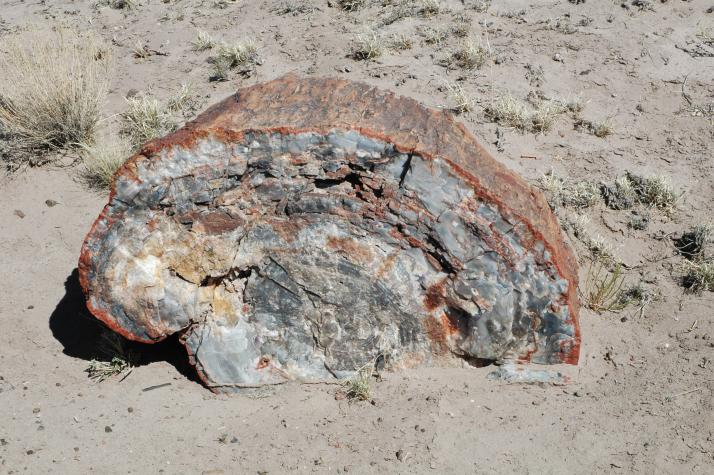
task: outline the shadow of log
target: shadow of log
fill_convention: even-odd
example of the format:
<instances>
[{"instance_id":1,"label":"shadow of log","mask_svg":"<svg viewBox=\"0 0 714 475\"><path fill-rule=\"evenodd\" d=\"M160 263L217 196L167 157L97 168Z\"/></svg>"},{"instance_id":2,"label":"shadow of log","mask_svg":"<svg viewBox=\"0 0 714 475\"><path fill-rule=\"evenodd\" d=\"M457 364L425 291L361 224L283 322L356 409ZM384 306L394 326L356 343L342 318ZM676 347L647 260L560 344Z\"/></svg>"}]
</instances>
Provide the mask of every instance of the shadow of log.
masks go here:
<instances>
[{"instance_id":1,"label":"shadow of log","mask_svg":"<svg viewBox=\"0 0 714 475\"><path fill-rule=\"evenodd\" d=\"M112 355L107 354L103 340L105 333L113 333L106 326L92 315L87 308L85 297L79 283L78 270L75 268L65 281L65 294L58 303L49 320L49 326L55 339L63 345L63 353L69 356L89 361L93 359L110 361ZM188 362L188 357L185 349L178 339L178 335L174 335L161 342L154 344L146 344L130 341L117 334L116 337L127 351L136 356L135 366L142 366L156 362L165 361L172 365L183 375L191 381L200 382L194 370Z\"/></svg>"}]
</instances>

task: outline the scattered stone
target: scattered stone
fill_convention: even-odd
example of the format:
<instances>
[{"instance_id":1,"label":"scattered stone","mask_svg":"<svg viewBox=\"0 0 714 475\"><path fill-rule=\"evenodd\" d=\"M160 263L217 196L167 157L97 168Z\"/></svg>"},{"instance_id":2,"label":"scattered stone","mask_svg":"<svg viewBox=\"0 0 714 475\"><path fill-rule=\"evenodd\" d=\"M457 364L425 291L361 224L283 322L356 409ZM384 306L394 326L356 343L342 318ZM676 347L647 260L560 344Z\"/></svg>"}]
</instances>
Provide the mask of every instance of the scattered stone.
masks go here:
<instances>
[{"instance_id":1,"label":"scattered stone","mask_svg":"<svg viewBox=\"0 0 714 475\"><path fill-rule=\"evenodd\" d=\"M50 199L46 199L45 202L46 206L51 207L53 207L60 203L57 202L57 201Z\"/></svg>"},{"instance_id":2,"label":"scattered stone","mask_svg":"<svg viewBox=\"0 0 714 475\"><path fill-rule=\"evenodd\" d=\"M396 455L397 459L401 462L404 462L407 456L407 454L403 449L399 449L396 453Z\"/></svg>"},{"instance_id":3,"label":"scattered stone","mask_svg":"<svg viewBox=\"0 0 714 475\"><path fill-rule=\"evenodd\" d=\"M105 426L104 431L106 432L104 433L109 433L113 432L112 428L109 426Z\"/></svg>"},{"instance_id":4,"label":"scattered stone","mask_svg":"<svg viewBox=\"0 0 714 475\"><path fill-rule=\"evenodd\" d=\"M26 216L24 212L18 209L17 209L15 210L14 211L14 215L15 215L21 219L22 219Z\"/></svg>"},{"instance_id":5,"label":"scattered stone","mask_svg":"<svg viewBox=\"0 0 714 475\"><path fill-rule=\"evenodd\" d=\"M79 265L80 279L92 314L127 338L151 344L178 332L202 380L211 390L226 392L292 380L313 381L354 376L355 368L380 360L385 367L441 364L466 358L496 360L506 357L541 363L578 363L579 347L577 264L543 195L491 157L453 116L361 83L332 79L299 79L293 75L240 90L179 131L149 143L117 172L109 204L85 240Z\"/></svg>"}]
</instances>

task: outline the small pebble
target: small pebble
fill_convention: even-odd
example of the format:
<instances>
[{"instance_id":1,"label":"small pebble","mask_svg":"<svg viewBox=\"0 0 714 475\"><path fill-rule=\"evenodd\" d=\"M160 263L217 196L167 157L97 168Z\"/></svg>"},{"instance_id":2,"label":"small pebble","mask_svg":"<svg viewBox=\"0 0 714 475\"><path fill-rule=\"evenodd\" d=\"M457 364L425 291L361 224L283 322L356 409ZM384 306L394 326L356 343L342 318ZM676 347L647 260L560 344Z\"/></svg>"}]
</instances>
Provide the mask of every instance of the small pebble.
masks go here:
<instances>
[{"instance_id":1,"label":"small pebble","mask_svg":"<svg viewBox=\"0 0 714 475\"><path fill-rule=\"evenodd\" d=\"M104 430L106 434L107 433L111 433L112 431L111 427L109 426L105 426Z\"/></svg>"},{"instance_id":2,"label":"small pebble","mask_svg":"<svg viewBox=\"0 0 714 475\"><path fill-rule=\"evenodd\" d=\"M46 206L51 207L53 207L60 203L57 202L57 201L50 199L49 199L45 201Z\"/></svg>"},{"instance_id":3,"label":"small pebble","mask_svg":"<svg viewBox=\"0 0 714 475\"><path fill-rule=\"evenodd\" d=\"M16 209L15 211L14 209L14 214L21 219L23 219L25 216L24 212L20 210Z\"/></svg>"}]
</instances>

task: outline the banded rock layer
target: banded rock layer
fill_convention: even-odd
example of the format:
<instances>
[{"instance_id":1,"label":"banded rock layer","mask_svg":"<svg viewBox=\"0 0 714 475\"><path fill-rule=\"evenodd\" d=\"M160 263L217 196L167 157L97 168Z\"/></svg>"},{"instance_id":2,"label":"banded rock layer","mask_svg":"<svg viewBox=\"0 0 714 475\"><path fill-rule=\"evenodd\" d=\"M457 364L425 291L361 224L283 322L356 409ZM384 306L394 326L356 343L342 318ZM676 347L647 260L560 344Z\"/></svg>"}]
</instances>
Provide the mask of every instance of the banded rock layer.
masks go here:
<instances>
[{"instance_id":1,"label":"banded rock layer","mask_svg":"<svg viewBox=\"0 0 714 475\"><path fill-rule=\"evenodd\" d=\"M80 260L80 278L91 312L116 332L136 341L157 342L178 331L199 374L209 389L224 391L294 380L311 381L345 377L371 361L393 368L484 360L512 360L545 363L577 363L579 348L576 263L543 196L493 159L449 114L428 109L414 101L358 83L332 79L300 79L292 75L238 91L175 133L147 144L116 173L109 202L86 238Z\"/></svg>"}]
</instances>

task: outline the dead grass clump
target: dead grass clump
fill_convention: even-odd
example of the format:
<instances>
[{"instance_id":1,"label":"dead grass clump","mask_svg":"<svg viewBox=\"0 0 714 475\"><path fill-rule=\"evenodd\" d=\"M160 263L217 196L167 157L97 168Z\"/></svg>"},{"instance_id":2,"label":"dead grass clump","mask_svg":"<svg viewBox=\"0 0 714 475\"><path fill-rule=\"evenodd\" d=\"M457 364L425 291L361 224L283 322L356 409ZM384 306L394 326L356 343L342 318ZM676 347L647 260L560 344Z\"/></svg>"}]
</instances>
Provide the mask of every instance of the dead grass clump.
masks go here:
<instances>
[{"instance_id":1,"label":"dead grass clump","mask_svg":"<svg viewBox=\"0 0 714 475\"><path fill-rule=\"evenodd\" d=\"M192 49L195 51L204 51L212 49L216 46L216 42L210 35L210 34L204 31L199 31L196 38L192 42Z\"/></svg>"},{"instance_id":2,"label":"dead grass clump","mask_svg":"<svg viewBox=\"0 0 714 475\"><path fill-rule=\"evenodd\" d=\"M601 191L606 204L611 208L617 210L629 209L638 203L663 210L667 212L672 210L682 195L675 192L670 180L663 176L656 175L648 177L641 177L628 172L625 176L618 177L612 185L606 184L601 185Z\"/></svg>"},{"instance_id":3,"label":"dead grass clump","mask_svg":"<svg viewBox=\"0 0 714 475\"><path fill-rule=\"evenodd\" d=\"M442 26L425 26L418 30L419 35L424 39L424 43L430 45L439 45L448 38L448 30Z\"/></svg>"},{"instance_id":4,"label":"dead grass clump","mask_svg":"<svg viewBox=\"0 0 714 475\"><path fill-rule=\"evenodd\" d=\"M469 18L465 16L461 15L457 15L454 20L454 24L451 28L451 33L455 36L459 38L463 38L468 37L471 31L471 23Z\"/></svg>"},{"instance_id":5,"label":"dead grass clump","mask_svg":"<svg viewBox=\"0 0 714 475\"><path fill-rule=\"evenodd\" d=\"M154 138L164 135L174 129L176 125L167 112L159 103L157 99L144 95L127 99L128 110L122 114L122 123L123 121L122 133L127 137L134 148L137 148L146 142Z\"/></svg>"},{"instance_id":6,"label":"dead grass clump","mask_svg":"<svg viewBox=\"0 0 714 475\"><path fill-rule=\"evenodd\" d=\"M89 378L97 382L101 382L113 376L122 376L121 380L125 379L131 372L138 359L138 355L129 349L122 338L118 335L107 330L102 333L98 346L99 359L92 359L86 371Z\"/></svg>"},{"instance_id":7,"label":"dead grass clump","mask_svg":"<svg viewBox=\"0 0 714 475\"><path fill-rule=\"evenodd\" d=\"M587 181L570 182L551 171L542 176L539 181L539 185L543 189L550 204L553 209L557 209L561 206L567 206L579 209L583 209L597 205L601 201L601 197L599 187L595 183Z\"/></svg>"},{"instance_id":8,"label":"dead grass clump","mask_svg":"<svg viewBox=\"0 0 714 475\"><path fill-rule=\"evenodd\" d=\"M287 1L282 3L276 7L271 10L273 12L279 15L289 15L296 16L302 14L309 14L313 13L318 9L316 6L304 3L304 0L299 0L295 1Z\"/></svg>"},{"instance_id":9,"label":"dead grass clump","mask_svg":"<svg viewBox=\"0 0 714 475\"><path fill-rule=\"evenodd\" d=\"M171 97L167 100L166 109L172 113L182 113L184 116L195 113L198 106L198 102L194 93L192 84L189 81L181 84L179 90Z\"/></svg>"},{"instance_id":10,"label":"dead grass clump","mask_svg":"<svg viewBox=\"0 0 714 475\"><path fill-rule=\"evenodd\" d=\"M391 43L391 47L396 50L407 50L413 48L413 42L412 38L404 34L398 34L400 35L395 34L392 38Z\"/></svg>"},{"instance_id":11,"label":"dead grass clump","mask_svg":"<svg viewBox=\"0 0 714 475\"><path fill-rule=\"evenodd\" d=\"M346 396L350 399L365 401L369 400L371 397L371 386L370 384L371 372L359 371L354 377L346 381L344 385Z\"/></svg>"},{"instance_id":12,"label":"dead grass clump","mask_svg":"<svg viewBox=\"0 0 714 475\"><path fill-rule=\"evenodd\" d=\"M478 13L483 13L487 11L491 6L492 0L466 0L462 3L464 3L465 8L471 9Z\"/></svg>"},{"instance_id":13,"label":"dead grass clump","mask_svg":"<svg viewBox=\"0 0 714 475\"><path fill-rule=\"evenodd\" d=\"M211 66L211 73L209 77L209 81L224 81L228 79L229 72L237 69L239 73L245 76L250 76L256 66L262 63L256 44L251 38L231 44L221 43L217 47L217 54L209 59Z\"/></svg>"},{"instance_id":14,"label":"dead grass clump","mask_svg":"<svg viewBox=\"0 0 714 475\"><path fill-rule=\"evenodd\" d=\"M637 189L641 202L652 207L667 211L672 209L680 199L682 195L675 192L673 187L669 178L659 175L654 175L637 182ZM632 181L632 175L629 175L629 176Z\"/></svg>"},{"instance_id":15,"label":"dead grass clump","mask_svg":"<svg viewBox=\"0 0 714 475\"><path fill-rule=\"evenodd\" d=\"M701 260L697 261L685 261L685 275L683 276L682 283L687 290L693 293L701 293L705 291L714 291L714 261L710 260Z\"/></svg>"},{"instance_id":16,"label":"dead grass clump","mask_svg":"<svg viewBox=\"0 0 714 475\"><path fill-rule=\"evenodd\" d=\"M367 6L368 2L367 0L338 0L336 3L339 8L345 11L350 11L350 12L359 10Z\"/></svg>"},{"instance_id":17,"label":"dead grass clump","mask_svg":"<svg viewBox=\"0 0 714 475\"><path fill-rule=\"evenodd\" d=\"M374 31L369 31L364 33L357 35L352 47L352 57L357 60L371 60L380 57L384 51L384 39Z\"/></svg>"},{"instance_id":18,"label":"dead grass clump","mask_svg":"<svg viewBox=\"0 0 714 475\"><path fill-rule=\"evenodd\" d=\"M442 9L439 0L420 0L419 13L423 16L427 17L439 14Z\"/></svg>"},{"instance_id":19,"label":"dead grass clump","mask_svg":"<svg viewBox=\"0 0 714 475\"><path fill-rule=\"evenodd\" d=\"M485 115L490 120L506 127L512 127L522 132L545 133L551 130L558 116L567 110L562 104L556 101L538 98L531 99L530 103L523 102L506 93L495 98L485 109Z\"/></svg>"},{"instance_id":20,"label":"dead grass clump","mask_svg":"<svg viewBox=\"0 0 714 475\"><path fill-rule=\"evenodd\" d=\"M590 265L587 278L586 302L589 308L596 312L609 311L614 312L619 311L625 308L629 302L623 296L623 291L624 277L621 264L617 263L612 271L609 271L602 262L598 261Z\"/></svg>"},{"instance_id":21,"label":"dead grass clump","mask_svg":"<svg viewBox=\"0 0 714 475\"><path fill-rule=\"evenodd\" d=\"M487 48L483 47L481 43L469 38L462 45L458 50L453 53L453 59L457 66L464 69L477 69L484 65L489 56Z\"/></svg>"},{"instance_id":22,"label":"dead grass clump","mask_svg":"<svg viewBox=\"0 0 714 475\"><path fill-rule=\"evenodd\" d=\"M464 90L461 86L455 83L447 83L446 86L447 92L450 98L454 103L453 111L459 114L471 112L474 107L474 101Z\"/></svg>"},{"instance_id":23,"label":"dead grass clump","mask_svg":"<svg viewBox=\"0 0 714 475\"><path fill-rule=\"evenodd\" d=\"M601 192L606 205L612 209L617 210L623 210L632 208L638 202L638 197L632 182L627 176L623 176L616 179L613 185L603 184L601 187Z\"/></svg>"},{"instance_id":24,"label":"dead grass clump","mask_svg":"<svg viewBox=\"0 0 714 475\"><path fill-rule=\"evenodd\" d=\"M101 109L107 93L109 77L109 63L106 51L100 41L92 36L81 37L68 31L62 30L44 37L35 34L24 42L18 39L7 41L4 48L6 52L0 59L0 127L23 146L33 150L50 150L77 146L81 143L92 143L100 119ZM43 162L35 157L32 165Z\"/></svg>"},{"instance_id":25,"label":"dead grass clump","mask_svg":"<svg viewBox=\"0 0 714 475\"><path fill-rule=\"evenodd\" d=\"M506 127L511 127L523 131L529 130L530 126L530 111L526 104L516 99L509 94L504 94L492 101L485 110L486 117L492 121Z\"/></svg>"},{"instance_id":26,"label":"dead grass clump","mask_svg":"<svg viewBox=\"0 0 714 475\"><path fill-rule=\"evenodd\" d=\"M224 43L219 46L218 55L226 61L231 69L240 65L251 64L258 64L260 61L257 46L251 38L231 44Z\"/></svg>"},{"instance_id":27,"label":"dead grass clump","mask_svg":"<svg viewBox=\"0 0 714 475\"><path fill-rule=\"evenodd\" d=\"M121 166L131 153L131 146L126 140L119 138L111 138L104 141L100 140L96 143L91 145L86 144L82 144L82 158L83 168L81 171L81 176L90 187L100 190L104 190L109 188L112 182L114 174Z\"/></svg>"},{"instance_id":28,"label":"dead grass clump","mask_svg":"<svg viewBox=\"0 0 714 475\"><path fill-rule=\"evenodd\" d=\"M597 137L602 138L606 137L612 134L614 131L610 118L602 121L596 122L584 119L580 119L575 122L575 128L581 130L585 130L593 135Z\"/></svg>"},{"instance_id":29,"label":"dead grass clump","mask_svg":"<svg viewBox=\"0 0 714 475\"><path fill-rule=\"evenodd\" d=\"M134 0L102 0L96 4L99 6L108 6L114 9L121 10L134 10L137 6L137 2Z\"/></svg>"},{"instance_id":30,"label":"dead grass clump","mask_svg":"<svg viewBox=\"0 0 714 475\"><path fill-rule=\"evenodd\" d=\"M127 99L127 109L121 116L121 135L126 138L133 149L138 148L146 142L154 138L162 136L177 129L182 119L188 119L194 115L198 107L198 103L190 83L183 83L178 91L163 104L155 98L147 94L141 94Z\"/></svg>"}]
</instances>

